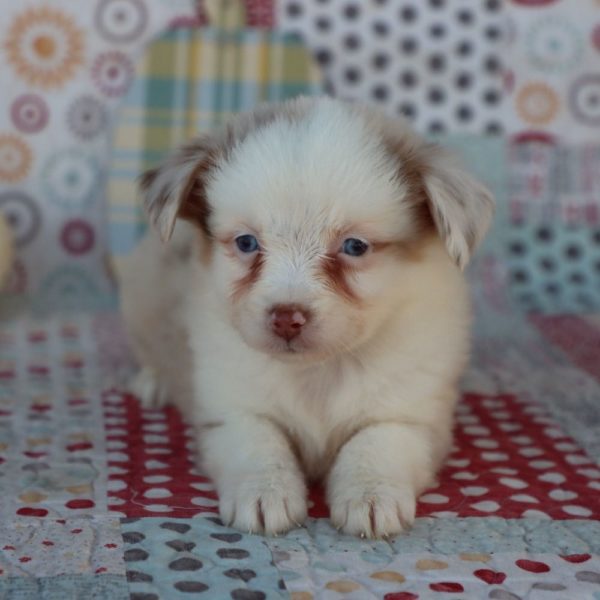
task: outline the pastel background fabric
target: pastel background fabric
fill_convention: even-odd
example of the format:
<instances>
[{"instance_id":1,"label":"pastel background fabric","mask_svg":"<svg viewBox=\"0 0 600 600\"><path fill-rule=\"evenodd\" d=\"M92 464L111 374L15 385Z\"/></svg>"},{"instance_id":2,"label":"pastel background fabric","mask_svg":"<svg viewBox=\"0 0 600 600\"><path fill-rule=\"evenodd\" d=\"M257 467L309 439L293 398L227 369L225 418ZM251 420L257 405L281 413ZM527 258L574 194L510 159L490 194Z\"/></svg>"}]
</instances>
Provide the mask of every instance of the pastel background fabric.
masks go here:
<instances>
[{"instance_id":1,"label":"pastel background fabric","mask_svg":"<svg viewBox=\"0 0 600 600\"><path fill-rule=\"evenodd\" d=\"M236 31L226 31L229 20L214 20L214 6L234 6L231 0L197 4L183 0L95 0L83 3L60 0L0 1L0 208L10 220L19 250L2 315L29 302L29 314L0 323L0 597L27 599L95 598L149 600L201 597L239 600L343 598L401 600L467 598L505 600L600 597L600 196L599 50L600 4L594 0L246 0ZM341 536L329 525L322 490L311 489L310 518L305 527L269 540L232 530L219 522L215 487L194 465L194 432L175 409L143 410L122 383L136 369L117 313L110 266L136 243L146 226L132 180L181 140L258 101L318 91L322 85L336 95L378 104L391 114L404 114L420 132L453 147L495 193L499 205L494 228L470 269L476 317L473 356L458 409L455 446L436 486L421 497L414 529L392 540L370 541ZM248 62L203 63L219 46ZM169 30L142 55L151 38ZM64 313L39 319L39 311Z\"/></svg>"}]
</instances>

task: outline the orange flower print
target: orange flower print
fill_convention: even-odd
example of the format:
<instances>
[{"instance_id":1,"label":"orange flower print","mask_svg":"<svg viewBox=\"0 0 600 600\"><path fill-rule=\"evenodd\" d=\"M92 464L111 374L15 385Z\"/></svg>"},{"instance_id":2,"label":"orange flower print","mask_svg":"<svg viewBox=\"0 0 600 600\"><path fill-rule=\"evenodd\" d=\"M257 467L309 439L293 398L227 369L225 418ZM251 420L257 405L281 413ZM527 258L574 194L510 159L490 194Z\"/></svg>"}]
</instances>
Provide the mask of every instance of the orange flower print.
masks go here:
<instances>
[{"instance_id":1,"label":"orange flower print","mask_svg":"<svg viewBox=\"0 0 600 600\"><path fill-rule=\"evenodd\" d=\"M83 33L75 25L68 15L58 10L48 7L41 7L26 10L17 15L10 25L4 45L8 60L18 75L31 85L47 89L58 87L72 77L83 61Z\"/></svg>"},{"instance_id":2,"label":"orange flower print","mask_svg":"<svg viewBox=\"0 0 600 600\"><path fill-rule=\"evenodd\" d=\"M517 110L523 120L537 126L547 124L554 119L559 109L559 99L555 91L549 86L542 82L534 82L524 85L518 93L516 99L516 104Z\"/></svg>"},{"instance_id":3,"label":"orange flower print","mask_svg":"<svg viewBox=\"0 0 600 600\"><path fill-rule=\"evenodd\" d=\"M0 182L15 182L21 180L28 174L32 160L32 154L28 145L18 136L11 134L0 134Z\"/></svg>"}]
</instances>

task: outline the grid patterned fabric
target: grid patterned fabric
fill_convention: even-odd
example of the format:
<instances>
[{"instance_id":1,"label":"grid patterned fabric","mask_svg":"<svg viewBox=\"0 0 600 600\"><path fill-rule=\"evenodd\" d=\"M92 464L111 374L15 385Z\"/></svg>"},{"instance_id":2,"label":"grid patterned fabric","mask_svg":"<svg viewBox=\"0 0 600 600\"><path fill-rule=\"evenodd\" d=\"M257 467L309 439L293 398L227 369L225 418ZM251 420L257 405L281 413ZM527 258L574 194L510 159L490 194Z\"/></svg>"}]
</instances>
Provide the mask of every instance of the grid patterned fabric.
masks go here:
<instances>
[{"instance_id":1,"label":"grid patterned fabric","mask_svg":"<svg viewBox=\"0 0 600 600\"><path fill-rule=\"evenodd\" d=\"M320 91L319 75L304 47L295 37L274 31L254 29L229 30L217 28L183 29L172 31L154 44L140 66L137 78L124 103L114 141L114 157L108 185L110 245L114 257L123 256L131 250L145 228L144 216L136 191L136 178L146 169L154 165L170 150L199 132L205 131L226 121L232 114L252 108L263 101L281 101L298 95L314 94Z\"/></svg>"}]
</instances>

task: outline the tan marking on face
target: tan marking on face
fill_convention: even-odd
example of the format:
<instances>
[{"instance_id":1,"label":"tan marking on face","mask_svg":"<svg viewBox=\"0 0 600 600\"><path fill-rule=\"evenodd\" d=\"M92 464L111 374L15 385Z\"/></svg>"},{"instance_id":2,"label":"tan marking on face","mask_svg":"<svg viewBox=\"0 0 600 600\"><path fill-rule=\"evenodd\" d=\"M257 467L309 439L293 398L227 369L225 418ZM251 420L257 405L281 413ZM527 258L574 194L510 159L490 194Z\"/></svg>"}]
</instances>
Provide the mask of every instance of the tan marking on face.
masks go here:
<instances>
[{"instance_id":1,"label":"tan marking on face","mask_svg":"<svg viewBox=\"0 0 600 600\"><path fill-rule=\"evenodd\" d=\"M348 280L352 273L355 269L346 261L345 261L337 253L324 256L321 260L321 268L329 288L348 302L359 303L360 300L352 288Z\"/></svg>"},{"instance_id":2,"label":"tan marking on face","mask_svg":"<svg viewBox=\"0 0 600 600\"><path fill-rule=\"evenodd\" d=\"M237 302L245 295L246 295L259 278L261 273L262 267L264 263L264 253L259 251L254 258L252 262L249 266L246 275L234 282L232 295L231 295L233 302Z\"/></svg>"}]
</instances>

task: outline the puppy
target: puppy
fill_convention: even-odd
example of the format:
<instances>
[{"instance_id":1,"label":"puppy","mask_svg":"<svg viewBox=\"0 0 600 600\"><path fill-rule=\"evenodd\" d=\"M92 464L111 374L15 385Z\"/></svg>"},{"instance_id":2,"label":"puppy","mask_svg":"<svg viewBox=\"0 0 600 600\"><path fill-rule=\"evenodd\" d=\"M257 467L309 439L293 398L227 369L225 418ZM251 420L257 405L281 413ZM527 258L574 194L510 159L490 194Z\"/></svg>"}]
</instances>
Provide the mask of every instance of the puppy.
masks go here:
<instances>
[{"instance_id":1,"label":"puppy","mask_svg":"<svg viewBox=\"0 0 600 600\"><path fill-rule=\"evenodd\" d=\"M494 209L490 192L459 168L443 150L423 142L403 121L389 119L371 109L331 99L303 98L236 117L219 133L201 135L143 176L141 183L147 209L163 241L173 238L166 246L151 232L130 258L122 278L122 307L131 339L142 369L134 385L144 403L173 401L183 406L195 426L204 468L217 485L222 520L241 530L274 534L302 524L307 514L307 481L324 480L332 523L346 533L376 537L399 533L413 522L417 496L434 482L434 476L450 448L458 379L468 359L470 318L468 294L462 271L487 229Z\"/></svg>"}]
</instances>

